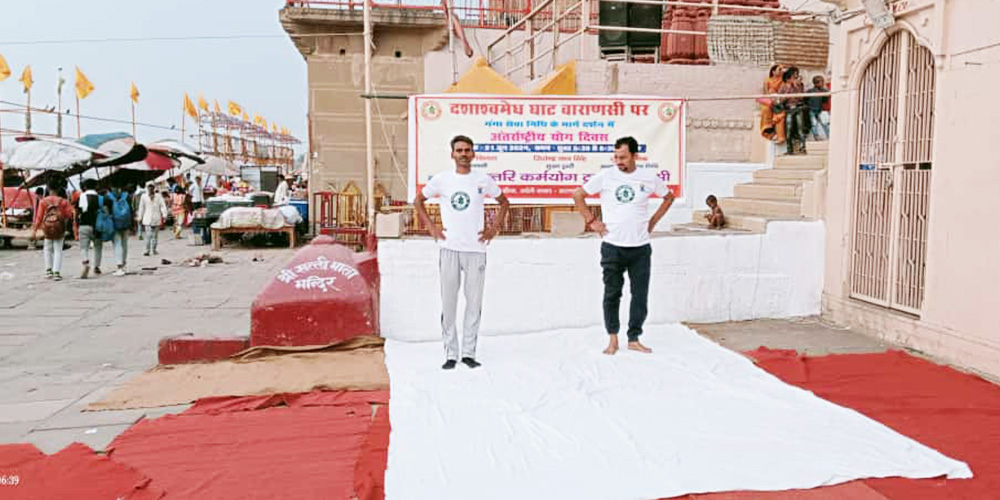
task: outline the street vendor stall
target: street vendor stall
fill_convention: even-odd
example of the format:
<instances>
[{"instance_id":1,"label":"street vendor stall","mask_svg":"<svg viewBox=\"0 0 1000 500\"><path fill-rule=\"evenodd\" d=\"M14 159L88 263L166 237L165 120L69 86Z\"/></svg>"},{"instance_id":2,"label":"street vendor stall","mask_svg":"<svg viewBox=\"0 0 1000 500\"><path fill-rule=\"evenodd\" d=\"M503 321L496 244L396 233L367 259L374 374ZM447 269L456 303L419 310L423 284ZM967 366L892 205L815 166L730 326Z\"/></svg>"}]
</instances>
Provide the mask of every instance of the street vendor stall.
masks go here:
<instances>
[{"instance_id":1,"label":"street vendor stall","mask_svg":"<svg viewBox=\"0 0 1000 500\"><path fill-rule=\"evenodd\" d=\"M266 208L262 207L233 207L225 210L216 222L211 224L211 238L213 249L220 249L224 235L235 234L247 235L252 234L280 233L287 235L290 248L294 248L296 244L296 226L301 220L297 210L293 207Z\"/></svg>"}]
</instances>

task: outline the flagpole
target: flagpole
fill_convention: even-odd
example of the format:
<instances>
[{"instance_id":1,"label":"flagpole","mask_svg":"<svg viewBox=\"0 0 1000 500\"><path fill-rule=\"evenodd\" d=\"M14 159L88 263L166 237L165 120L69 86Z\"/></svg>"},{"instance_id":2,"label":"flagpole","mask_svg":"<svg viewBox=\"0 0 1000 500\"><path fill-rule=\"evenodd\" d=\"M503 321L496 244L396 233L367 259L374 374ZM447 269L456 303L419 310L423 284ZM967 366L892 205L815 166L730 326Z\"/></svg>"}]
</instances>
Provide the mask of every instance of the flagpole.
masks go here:
<instances>
[{"instance_id":1,"label":"flagpole","mask_svg":"<svg viewBox=\"0 0 1000 500\"><path fill-rule=\"evenodd\" d=\"M181 140L180 141L182 145L184 142L185 133L186 115L186 110L184 110L182 105L182 119L181 136Z\"/></svg>"},{"instance_id":2,"label":"flagpole","mask_svg":"<svg viewBox=\"0 0 1000 500\"><path fill-rule=\"evenodd\" d=\"M27 100L26 121L25 125L26 135L31 135L31 91L29 86L26 92L27 96Z\"/></svg>"},{"instance_id":3,"label":"flagpole","mask_svg":"<svg viewBox=\"0 0 1000 500\"><path fill-rule=\"evenodd\" d=\"M80 109L80 99L78 94L76 97L76 107L77 129L77 134L78 138L82 137L81 132Z\"/></svg>"},{"instance_id":4,"label":"flagpole","mask_svg":"<svg viewBox=\"0 0 1000 500\"><path fill-rule=\"evenodd\" d=\"M201 116L200 111L199 109L197 121L198 129L198 138L197 149L199 153L203 149L202 144L202 137Z\"/></svg>"},{"instance_id":5,"label":"flagpole","mask_svg":"<svg viewBox=\"0 0 1000 500\"><path fill-rule=\"evenodd\" d=\"M372 103L370 98L364 98L364 118L366 145L366 193L367 197L366 226L369 233L374 233L375 218L374 189L375 176L374 171L374 159L372 139L373 135L372 126ZM372 0L363 0L363 32L364 54L364 85L366 96L372 96L372 76L371 72L372 60L372 29L371 8Z\"/></svg>"},{"instance_id":6,"label":"flagpole","mask_svg":"<svg viewBox=\"0 0 1000 500\"><path fill-rule=\"evenodd\" d=\"M136 105L134 101L132 101L131 107L132 129L132 133L133 139L136 135Z\"/></svg>"}]
</instances>

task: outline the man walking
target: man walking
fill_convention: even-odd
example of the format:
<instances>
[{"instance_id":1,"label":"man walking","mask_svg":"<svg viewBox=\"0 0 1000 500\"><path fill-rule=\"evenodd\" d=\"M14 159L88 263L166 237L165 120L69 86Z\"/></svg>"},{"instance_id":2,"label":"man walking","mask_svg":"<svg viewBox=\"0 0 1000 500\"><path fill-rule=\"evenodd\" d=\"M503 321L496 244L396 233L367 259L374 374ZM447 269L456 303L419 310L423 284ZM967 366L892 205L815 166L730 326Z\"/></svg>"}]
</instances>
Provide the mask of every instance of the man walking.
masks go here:
<instances>
[{"instance_id":1,"label":"man walking","mask_svg":"<svg viewBox=\"0 0 1000 500\"><path fill-rule=\"evenodd\" d=\"M652 169L637 169L638 142L632 137L624 137L616 140L614 155L616 167L603 170L589 179L573 196L578 211L583 215L586 226L602 236L601 255L604 289L603 307L605 328L610 338L605 354L613 355L618 351L619 309L625 273L629 276L631 299L627 333L629 350L647 353L653 352L639 341L647 314L647 299L651 269L651 256L650 233L672 204L673 195ZM599 220L588 208L585 201L586 197L599 192L603 221ZM651 218L648 211L649 198L654 195L665 197L662 203Z\"/></svg>"},{"instance_id":2,"label":"man walking","mask_svg":"<svg viewBox=\"0 0 1000 500\"><path fill-rule=\"evenodd\" d=\"M120 277L125 276L127 272L126 268L128 253L128 248L129 232L132 226L132 222L133 218L131 206L131 194L118 188L115 188L109 195L112 201L112 209L114 228L113 247L117 265L117 269L113 275Z\"/></svg>"},{"instance_id":3,"label":"man walking","mask_svg":"<svg viewBox=\"0 0 1000 500\"><path fill-rule=\"evenodd\" d=\"M192 206L191 211L197 210L203 206L204 202L204 189L202 185L202 178L200 175L196 175L194 181L189 188L189 192Z\"/></svg>"},{"instance_id":4,"label":"man walking","mask_svg":"<svg viewBox=\"0 0 1000 500\"><path fill-rule=\"evenodd\" d=\"M159 229L167 215L167 208L163 197L156 193L154 184L151 182L146 185L146 192L143 193L138 206L137 215L140 221L141 227L145 227L146 239L146 249L143 255L147 256L151 255L158 255L157 246Z\"/></svg>"},{"instance_id":5,"label":"man walking","mask_svg":"<svg viewBox=\"0 0 1000 500\"><path fill-rule=\"evenodd\" d=\"M83 260L83 268L80 278L87 279L90 269L90 248L92 243L94 248L94 272L96 276L101 274L100 266L103 252L103 240L96 229L99 212L106 209L109 201L97 193L97 181L93 179L86 179L82 185L83 193L79 196L77 238L79 242Z\"/></svg>"},{"instance_id":6,"label":"man walking","mask_svg":"<svg viewBox=\"0 0 1000 500\"><path fill-rule=\"evenodd\" d=\"M43 230L44 240L43 250L46 269L46 278L61 281L61 268L63 249L66 230L73 221L74 211L69 201L60 195L61 188L57 181L50 181L48 188L48 195L39 202L36 210L32 233L32 242L36 239L39 228Z\"/></svg>"},{"instance_id":7,"label":"man walking","mask_svg":"<svg viewBox=\"0 0 1000 500\"><path fill-rule=\"evenodd\" d=\"M425 187L418 193L414 202L416 212L440 246L439 268L441 283L442 314L441 321L446 360L442 369L455 369L461 351L461 361L472 369L481 365L475 359L476 345L480 323L486 264L486 246L498 233L509 207L509 202L491 176L481 172L472 171L471 164L475 156L473 140L460 134L451 140L451 155L455 163L455 169L442 172L433 176ZM460 349L456 324L457 302L462 273L465 273L464 290L466 302L462 344ZM501 205L492 227L484 228L484 197L493 197ZM429 218L424 203L429 198L440 198L442 228L437 227Z\"/></svg>"}]
</instances>

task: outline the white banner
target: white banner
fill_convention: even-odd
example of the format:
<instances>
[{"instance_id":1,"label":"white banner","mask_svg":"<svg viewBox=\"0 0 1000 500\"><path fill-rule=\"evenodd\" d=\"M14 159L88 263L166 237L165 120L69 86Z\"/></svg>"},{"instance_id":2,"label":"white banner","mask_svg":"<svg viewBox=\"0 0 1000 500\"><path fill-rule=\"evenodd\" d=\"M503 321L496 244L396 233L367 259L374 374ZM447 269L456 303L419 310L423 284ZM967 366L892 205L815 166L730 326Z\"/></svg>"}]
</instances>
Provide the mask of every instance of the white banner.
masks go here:
<instances>
[{"instance_id":1,"label":"white banner","mask_svg":"<svg viewBox=\"0 0 1000 500\"><path fill-rule=\"evenodd\" d=\"M409 102L409 200L436 173L454 168L449 141L456 135L468 135L475 143L476 158L471 167L490 174L513 202L566 204L576 188L602 169L614 166L613 155L614 143L619 137L632 136L639 142L638 167L654 169L677 197L682 197L684 182L684 101L673 99L615 96L584 97L520 96L474 96L449 94L411 96Z\"/></svg>"}]
</instances>

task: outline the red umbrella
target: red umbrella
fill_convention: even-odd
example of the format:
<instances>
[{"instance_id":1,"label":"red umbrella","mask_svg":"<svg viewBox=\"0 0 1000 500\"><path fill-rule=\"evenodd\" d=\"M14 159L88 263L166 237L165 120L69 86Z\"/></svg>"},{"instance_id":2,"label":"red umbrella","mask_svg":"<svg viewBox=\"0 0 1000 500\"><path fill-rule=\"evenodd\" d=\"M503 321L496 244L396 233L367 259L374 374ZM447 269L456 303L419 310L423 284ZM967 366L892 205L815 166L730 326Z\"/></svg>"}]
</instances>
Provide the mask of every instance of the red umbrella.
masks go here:
<instances>
[{"instance_id":1,"label":"red umbrella","mask_svg":"<svg viewBox=\"0 0 1000 500\"><path fill-rule=\"evenodd\" d=\"M162 152L150 149L145 159L140 161L120 166L118 168L122 169L146 171L165 171L178 166L180 163Z\"/></svg>"}]
</instances>

